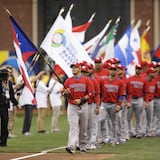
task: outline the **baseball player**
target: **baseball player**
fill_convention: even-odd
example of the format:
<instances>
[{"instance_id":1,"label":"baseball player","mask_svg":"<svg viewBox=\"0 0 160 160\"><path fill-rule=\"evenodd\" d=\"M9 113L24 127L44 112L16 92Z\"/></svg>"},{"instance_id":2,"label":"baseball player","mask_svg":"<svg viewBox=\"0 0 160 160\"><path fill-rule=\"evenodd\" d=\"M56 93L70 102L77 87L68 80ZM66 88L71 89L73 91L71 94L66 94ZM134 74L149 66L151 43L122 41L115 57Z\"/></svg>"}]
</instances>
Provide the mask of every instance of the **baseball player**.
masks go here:
<instances>
[{"instance_id":1,"label":"baseball player","mask_svg":"<svg viewBox=\"0 0 160 160\"><path fill-rule=\"evenodd\" d=\"M147 92L144 97L145 103L146 101L145 105L146 103L145 108L146 118L146 122L145 135L149 137L153 136L152 135L152 130L153 114L153 104L154 106L153 100L155 92L156 86L155 80L154 78L156 71L155 69L151 67L152 68L149 68L147 72L146 83L146 88Z\"/></svg>"},{"instance_id":2,"label":"baseball player","mask_svg":"<svg viewBox=\"0 0 160 160\"><path fill-rule=\"evenodd\" d=\"M87 104L88 99L95 95L93 94L95 93L93 85L87 77L83 76L81 76L81 65L78 63L71 65L73 75L75 75L72 77L67 79L64 84L65 85L65 89L63 93L68 99L68 107L67 114L69 125L69 129L68 146L66 147L66 151L69 153L73 154L75 151L77 144L79 144L80 151L82 152L86 152L86 139L87 135L88 115L88 102Z\"/></svg>"},{"instance_id":3,"label":"baseball player","mask_svg":"<svg viewBox=\"0 0 160 160\"><path fill-rule=\"evenodd\" d=\"M128 94L128 101L127 105L128 109L127 115L128 127L128 136L136 135L137 138L142 138L144 135L143 131L142 120L144 105L143 96L145 93L145 82L144 77L141 77L142 66L139 64L138 63L135 67L135 75L132 76L128 78L127 86ZM136 128L135 132L137 133L133 133L132 128L132 118L133 112L135 112L136 124Z\"/></svg>"},{"instance_id":4,"label":"baseball player","mask_svg":"<svg viewBox=\"0 0 160 160\"><path fill-rule=\"evenodd\" d=\"M98 118L100 106L100 89L98 80L95 78L94 73L94 66L91 64L87 64L87 66L82 66L82 71L81 71L84 75L89 77L89 78L93 84L95 91L95 96L89 99L88 102L88 124L87 139L88 143L87 145L87 149L96 149L97 140L98 130Z\"/></svg>"},{"instance_id":5,"label":"baseball player","mask_svg":"<svg viewBox=\"0 0 160 160\"><path fill-rule=\"evenodd\" d=\"M153 114L153 118L152 131L153 129L152 135L156 136L160 136L160 64L158 61L156 69L157 71L157 75L155 77L156 85L156 89L154 97L154 105Z\"/></svg>"},{"instance_id":6,"label":"baseball player","mask_svg":"<svg viewBox=\"0 0 160 160\"><path fill-rule=\"evenodd\" d=\"M118 126L119 142L122 143L126 142L127 134L127 127L128 129L127 125L128 127L127 120L127 111L126 102L126 98L122 97L125 98L122 101L122 110L121 110L117 113L118 121ZM118 66L117 64L117 76L122 82L124 86L124 90L126 94L126 80L127 82L126 73L126 69L123 65L119 64Z\"/></svg>"},{"instance_id":7,"label":"baseball player","mask_svg":"<svg viewBox=\"0 0 160 160\"><path fill-rule=\"evenodd\" d=\"M104 122L107 118L107 121L111 120L111 132L110 143L113 145L119 144L118 134L117 127L117 112L121 109L121 105L120 101L121 97L122 97L125 95L122 81L117 78L117 66L113 64L109 66L109 74L108 78L103 79L103 84L102 95L103 93L102 100L102 105L100 113L101 124L104 124ZM102 133L103 135L103 132Z\"/></svg>"}]
</instances>

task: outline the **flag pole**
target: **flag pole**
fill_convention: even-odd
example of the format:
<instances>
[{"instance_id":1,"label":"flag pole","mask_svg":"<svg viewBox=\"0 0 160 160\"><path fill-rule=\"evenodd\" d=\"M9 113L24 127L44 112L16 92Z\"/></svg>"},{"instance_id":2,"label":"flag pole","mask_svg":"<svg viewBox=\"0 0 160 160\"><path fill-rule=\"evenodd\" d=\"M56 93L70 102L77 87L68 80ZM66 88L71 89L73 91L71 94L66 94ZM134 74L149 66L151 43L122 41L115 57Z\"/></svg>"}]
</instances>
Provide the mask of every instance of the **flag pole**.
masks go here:
<instances>
[{"instance_id":1,"label":"flag pole","mask_svg":"<svg viewBox=\"0 0 160 160\"><path fill-rule=\"evenodd\" d=\"M47 60L44 56L43 53L39 52L39 53L42 57L47 65L48 65L50 69L55 75L58 79L59 82L64 86L62 81L55 71L54 70Z\"/></svg>"},{"instance_id":2,"label":"flag pole","mask_svg":"<svg viewBox=\"0 0 160 160\"><path fill-rule=\"evenodd\" d=\"M69 12L71 12L72 8L73 10L74 4L73 3L70 5Z\"/></svg>"},{"instance_id":3,"label":"flag pole","mask_svg":"<svg viewBox=\"0 0 160 160\"><path fill-rule=\"evenodd\" d=\"M66 7L62 7L59 12L58 15L60 15L64 12L65 8Z\"/></svg>"},{"instance_id":4,"label":"flag pole","mask_svg":"<svg viewBox=\"0 0 160 160\"><path fill-rule=\"evenodd\" d=\"M89 20L88 21L88 22L92 22L96 14L96 12L94 12L91 16Z\"/></svg>"},{"instance_id":5,"label":"flag pole","mask_svg":"<svg viewBox=\"0 0 160 160\"><path fill-rule=\"evenodd\" d=\"M121 19L120 15L116 20L115 24L118 24Z\"/></svg>"},{"instance_id":6,"label":"flag pole","mask_svg":"<svg viewBox=\"0 0 160 160\"><path fill-rule=\"evenodd\" d=\"M32 60L28 69L28 73L32 73L31 72L33 69L40 56L39 51L37 54L36 52Z\"/></svg>"},{"instance_id":7,"label":"flag pole","mask_svg":"<svg viewBox=\"0 0 160 160\"><path fill-rule=\"evenodd\" d=\"M6 8L4 8L5 10L8 14L10 17L12 15L10 11Z\"/></svg>"}]
</instances>

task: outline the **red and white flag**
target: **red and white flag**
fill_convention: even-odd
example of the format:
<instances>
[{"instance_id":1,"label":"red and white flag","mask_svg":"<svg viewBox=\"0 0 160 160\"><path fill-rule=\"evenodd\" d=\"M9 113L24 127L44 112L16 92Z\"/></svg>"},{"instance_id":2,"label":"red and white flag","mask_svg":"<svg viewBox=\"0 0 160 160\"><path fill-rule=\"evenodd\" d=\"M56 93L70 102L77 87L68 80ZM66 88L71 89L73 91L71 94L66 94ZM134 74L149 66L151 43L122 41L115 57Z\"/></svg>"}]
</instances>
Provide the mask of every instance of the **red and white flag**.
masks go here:
<instances>
[{"instance_id":1,"label":"red and white flag","mask_svg":"<svg viewBox=\"0 0 160 160\"><path fill-rule=\"evenodd\" d=\"M93 13L87 23L77 26L73 27L72 30L72 31L78 40L82 43L84 42L85 38L85 34L87 30L91 25L93 21L94 16L95 18L95 13Z\"/></svg>"},{"instance_id":2,"label":"red and white flag","mask_svg":"<svg viewBox=\"0 0 160 160\"><path fill-rule=\"evenodd\" d=\"M85 38L85 34L87 30L91 25L93 21L94 16L95 18L95 13L92 14L88 21L89 22L87 22L84 24L73 27L72 24L71 12L73 8L73 4L72 3L66 15L65 20L66 23L68 28L69 29L73 32L74 36L82 43L84 42Z\"/></svg>"}]
</instances>

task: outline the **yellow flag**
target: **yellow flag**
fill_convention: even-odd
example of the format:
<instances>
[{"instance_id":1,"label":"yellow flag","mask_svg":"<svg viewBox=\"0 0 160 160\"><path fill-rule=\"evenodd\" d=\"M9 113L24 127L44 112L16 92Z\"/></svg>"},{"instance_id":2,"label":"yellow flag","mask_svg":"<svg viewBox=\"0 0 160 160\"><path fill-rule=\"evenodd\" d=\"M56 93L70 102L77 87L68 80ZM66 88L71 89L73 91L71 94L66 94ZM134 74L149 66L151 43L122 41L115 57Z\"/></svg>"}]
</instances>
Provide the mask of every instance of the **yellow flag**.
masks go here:
<instances>
[{"instance_id":1,"label":"yellow flag","mask_svg":"<svg viewBox=\"0 0 160 160\"><path fill-rule=\"evenodd\" d=\"M150 48L148 34L149 29L146 29L141 37L141 51L142 61L152 62L150 61L152 61L151 58Z\"/></svg>"}]
</instances>

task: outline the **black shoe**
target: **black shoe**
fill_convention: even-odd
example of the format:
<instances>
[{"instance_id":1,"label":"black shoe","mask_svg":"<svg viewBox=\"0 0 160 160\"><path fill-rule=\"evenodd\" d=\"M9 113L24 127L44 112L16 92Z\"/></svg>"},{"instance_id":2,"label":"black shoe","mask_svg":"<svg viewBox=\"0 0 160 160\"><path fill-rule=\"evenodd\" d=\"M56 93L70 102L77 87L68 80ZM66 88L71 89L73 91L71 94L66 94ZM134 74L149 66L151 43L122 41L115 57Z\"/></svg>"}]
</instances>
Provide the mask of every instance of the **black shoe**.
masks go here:
<instances>
[{"instance_id":1,"label":"black shoe","mask_svg":"<svg viewBox=\"0 0 160 160\"><path fill-rule=\"evenodd\" d=\"M80 151L80 147L78 145L76 148L77 151Z\"/></svg>"},{"instance_id":2,"label":"black shoe","mask_svg":"<svg viewBox=\"0 0 160 160\"><path fill-rule=\"evenodd\" d=\"M86 149L81 149L80 152L82 153L86 153Z\"/></svg>"},{"instance_id":3,"label":"black shoe","mask_svg":"<svg viewBox=\"0 0 160 160\"><path fill-rule=\"evenodd\" d=\"M47 131L43 130L39 130L41 131L38 131L38 133L45 133Z\"/></svg>"},{"instance_id":4,"label":"black shoe","mask_svg":"<svg viewBox=\"0 0 160 160\"><path fill-rule=\"evenodd\" d=\"M74 154L74 150L72 146L68 147L66 147L66 151L71 154Z\"/></svg>"},{"instance_id":5,"label":"black shoe","mask_svg":"<svg viewBox=\"0 0 160 160\"><path fill-rule=\"evenodd\" d=\"M0 147L7 147L7 144L3 143L0 143Z\"/></svg>"}]
</instances>

